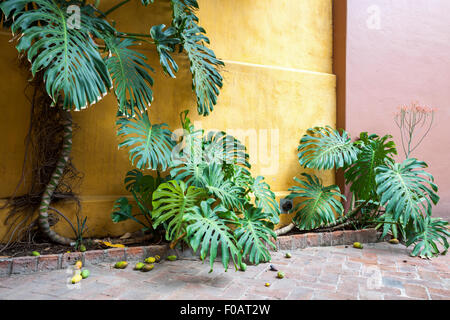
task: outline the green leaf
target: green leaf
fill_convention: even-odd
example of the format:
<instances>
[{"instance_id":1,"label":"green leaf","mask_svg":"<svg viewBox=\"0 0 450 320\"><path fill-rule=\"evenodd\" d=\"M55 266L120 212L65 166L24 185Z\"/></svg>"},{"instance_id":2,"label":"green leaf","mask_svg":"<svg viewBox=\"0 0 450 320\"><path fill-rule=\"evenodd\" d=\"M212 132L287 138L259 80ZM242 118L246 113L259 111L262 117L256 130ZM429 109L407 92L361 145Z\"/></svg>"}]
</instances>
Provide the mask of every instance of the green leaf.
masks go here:
<instances>
[{"instance_id":1,"label":"green leaf","mask_svg":"<svg viewBox=\"0 0 450 320\"><path fill-rule=\"evenodd\" d=\"M396 220L392 212L386 212L377 219L381 221L377 226L377 229L381 227L382 225L383 229L381 237L380 235L381 240L383 238L391 231L393 236L395 239L399 239L399 230L402 234L404 233L403 228L404 223L401 221L401 217L400 216L400 220Z\"/></svg>"},{"instance_id":2,"label":"green leaf","mask_svg":"<svg viewBox=\"0 0 450 320\"><path fill-rule=\"evenodd\" d=\"M166 182L165 179L161 179L160 177L154 177L150 175L145 175L140 171L135 169L128 172L124 181L127 191L134 192L139 200L143 205L148 207L151 206L152 200L152 194L158 187L161 183Z\"/></svg>"},{"instance_id":3,"label":"green leaf","mask_svg":"<svg viewBox=\"0 0 450 320\"><path fill-rule=\"evenodd\" d=\"M321 170L338 169L352 164L356 161L359 151L357 147L352 144L351 139L346 131L343 131L342 134L328 126L324 127L317 127L308 130L307 134L302 137L298 149L299 153L298 154L299 163L306 168L317 169Z\"/></svg>"},{"instance_id":4,"label":"green leaf","mask_svg":"<svg viewBox=\"0 0 450 320\"><path fill-rule=\"evenodd\" d=\"M204 189L208 190L209 194L212 195L221 201L222 205L230 210L235 209L243 209L243 201L242 196L244 192L244 189L236 185L231 181L225 179L224 173L221 166L215 163L209 165L204 169L203 174L201 178L201 185Z\"/></svg>"},{"instance_id":5,"label":"green leaf","mask_svg":"<svg viewBox=\"0 0 450 320\"><path fill-rule=\"evenodd\" d=\"M147 113L141 114L138 113L136 119L121 117L116 121L119 128L117 135L125 139L119 144L119 148L125 147L129 147L129 157L133 166L136 161L136 167L140 169L145 168L155 170L161 169L163 171L170 167L171 159L171 152L175 142L171 138L172 134L170 130L166 129L167 124L151 124L149 119Z\"/></svg>"},{"instance_id":6,"label":"green leaf","mask_svg":"<svg viewBox=\"0 0 450 320\"><path fill-rule=\"evenodd\" d=\"M205 163L201 162L197 162L192 158L188 158L188 161L182 160L174 160L172 166L170 173L173 179L186 182L190 186L203 187L202 181L202 177L204 172L207 167Z\"/></svg>"},{"instance_id":7,"label":"green leaf","mask_svg":"<svg viewBox=\"0 0 450 320\"><path fill-rule=\"evenodd\" d=\"M449 246L447 239L450 235L447 227L449 223L440 219L431 218L428 214L426 217L420 216L417 220L418 230L408 239L407 246L414 244L415 245L411 254L413 256L418 256L422 258L430 259L440 253L438 245L442 245L444 250L441 254L446 254L448 250Z\"/></svg>"},{"instance_id":8,"label":"green leaf","mask_svg":"<svg viewBox=\"0 0 450 320\"><path fill-rule=\"evenodd\" d=\"M233 182L233 184L245 190L250 189L253 184L254 184L254 180L249 170L245 167L240 166L235 164L224 164L222 168L224 174L224 178ZM247 202L250 202L250 198L248 195L249 191L248 190L246 197Z\"/></svg>"},{"instance_id":9,"label":"green leaf","mask_svg":"<svg viewBox=\"0 0 450 320\"><path fill-rule=\"evenodd\" d=\"M177 35L177 29L173 27L170 27L165 30L164 31L165 25L163 24L152 27L150 31L151 36L155 42L161 65L166 74L167 74L173 78L176 78L175 73L178 72L178 66L175 61L170 54L170 53L174 51L174 46L180 43L180 40L173 36Z\"/></svg>"},{"instance_id":10,"label":"green leaf","mask_svg":"<svg viewBox=\"0 0 450 320\"><path fill-rule=\"evenodd\" d=\"M44 81L47 92L54 102L63 97L63 108L67 110L74 108L79 111L98 101L107 94L107 90L112 85L110 76L104 62L99 53L97 46L91 38L91 34L98 34L94 26L101 24L102 20L89 16L83 8L80 12L81 16L81 23L80 28L69 28L68 20L70 15L67 11L68 2L59 2L44 0L12 0L1 3L1 9L8 17L11 13L14 21L11 27L13 33L20 33L21 36L16 48L21 53L26 52L28 59L31 63L31 70L34 77L38 71L43 71ZM20 11L30 3L35 3L35 9Z\"/></svg>"},{"instance_id":11,"label":"green leaf","mask_svg":"<svg viewBox=\"0 0 450 320\"><path fill-rule=\"evenodd\" d=\"M206 199L207 194L204 190L193 186L189 187L182 181L177 181L173 180L166 183L161 184L153 194L153 208L152 217L154 221L152 227L156 228L161 224L166 223L166 239L170 241L172 240L176 240L184 233L186 226L186 215L194 210L202 200Z\"/></svg>"},{"instance_id":12,"label":"green leaf","mask_svg":"<svg viewBox=\"0 0 450 320\"><path fill-rule=\"evenodd\" d=\"M246 208L243 213L244 217L239 219L241 225L234 232L235 236L238 240L238 244L243 250L243 257L249 255L249 261L254 264L258 264L261 262L267 262L271 260L271 256L269 251L266 246L266 243L275 249L277 248L271 240L271 238L277 239L274 231L273 233L274 224L266 220L267 216L261 209L251 206Z\"/></svg>"},{"instance_id":13,"label":"green leaf","mask_svg":"<svg viewBox=\"0 0 450 320\"><path fill-rule=\"evenodd\" d=\"M380 198L380 202L385 208L387 212L393 212L395 221L402 218L405 225L409 223L410 219L415 222L424 214L431 215L431 211L432 203L436 205L440 197L436 194L438 188L434 181L433 176L421 169L428 167L425 163L411 157L400 164L396 163L391 166L381 166L376 169L376 173L377 193Z\"/></svg>"},{"instance_id":14,"label":"green leaf","mask_svg":"<svg viewBox=\"0 0 450 320\"><path fill-rule=\"evenodd\" d=\"M196 19L195 15L194 14L194 10L198 9L199 7L198 2L195 0L171 0L171 2L173 10L173 19L176 20L182 19L184 15L189 15L193 16L192 19Z\"/></svg>"},{"instance_id":15,"label":"green leaf","mask_svg":"<svg viewBox=\"0 0 450 320\"><path fill-rule=\"evenodd\" d=\"M127 198L123 197L121 197L115 201L112 214L111 213L111 218L114 223L116 223L128 220L132 220L139 224L140 224L146 228L147 228L147 226L135 217L132 213L132 206L129 202Z\"/></svg>"},{"instance_id":16,"label":"green leaf","mask_svg":"<svg viewBox=\"0 0 450 320\"><path fill-rule=\"evenodd\" d=\"M113 209L113 213L111 215L112 220L115 224L116 223L130 219L133 219L134 217L131 212L132 212L132 207L129 203L127 198L123 197L122 197L115 201Z\"/></svg>"},{"instance_id":17,"label":"green leaf","mask_svg":"<svg viewBox=\"0 0 450 320\"><path fill-rule=\"evenodd\" d=\"M376 174L375 169L380 166L394 163L393 156L397 154L394 141L387 141L393 137L389 135L387 135L381 138L375 134L370 136L365 132L360 134L360 139L358 142L360 149L357 160L345 171L345 178L347 183L351 183L350 190L355 194L357 199L377 199L376 189L377 185L375 179Z\"/></svg>"},{"instance_id":18,"label":"green leaf","mask_svg":"<svg viewBox=\"0 0 450 320\"><path fill-rule=\"evenodd\" d=\"M146 6L151 3L154 3L154 0L141 0L142 4Z\"/></svg>"},{"instance_id":19,"label":"green leaf","mask_svg":"<svg viewBox=\"0 0 450 320\"><path fill-rule=\"evenodd\" d=\"M236 241L232 232L228 225L232 225L237 224L237 218L233 213L221 206L211 207L214 202L214 198L202 202L199 207L195 207L193 211L188 214L186 219L189 224L187 228L187 237L190 245L195 253L200 247L200 258L204 261L209 253L211 271L212 273L214 261L218 254L219 244L222 257L222 263L226 272L231 257L236 270L241 263L241 259L240 248Z\"/></svg>"},{"instance_id":20,"label":"green leaf","mask_svg":"<svg viewBox=\"0 0 450 320\"><path fill-rule=\"evenodd\" d=\"M196 130L187 116L187 111L181 113L181 122L184 132L181 140L173 150L173 168L170 175L177 180L182 180L191 185L203 187L202 176L206 168L211 164L223 165L223 169L239 164L249 168L248 155L245 151L247 149L234 137L223 132L210 131L206 136L202 130Z\"/></svg>"},{"instance_id":21,"label":"green leaf","mask_svg":"<svg viewBox=\"0 0 450 320\"><path fill-rule=\"evenodd\" d=\"M323 227L336 221L336 215L341 216L343 215L344 209L339 199L341 198L345 199L345 196L340 193L339 187L335 185L324 187L319 179L315 176L304 173L301 175L307 179L305 180L301 180L297 178L293 178L301 185L290 188L291 194L286 197L292 200L299 198L303 199L294 209L296 214L293 220L300 230L312 230Z\"/></svg>"},{"instance_id":22,"label":"green leaf","mask_svg":"<svg viewBox=\"0 0 450 320\"><path fill-rule=\"evenodd\" d=\"M270 187L267 183L263 181L265 177L259 176L254 179L253 183L250 187L251 191L255 197L255 205L263 210L261 211L264 212L269 220L274 224L278 224L280 220L279 216L281 212L278 203L277 203L275 194L271 191Z\"/></svg>"},{"instance_id":23,"label":"green leaf","mask_svg":"<svg viewBox=\"0 0 450 320\"><path fill-rule=\"evenodd\" d=\"M222 87L223 83L223 79L219 72L219 68L225 64L217 58L212 50L204 45L209 44L209 40L205 35L206 31L197 24L198 20L193 11L199 8L197 1L189 0L172 0L173 12L173 17L172 26L176 28L180 37L181 43L188 56L190 63L190 68L193 79L192 84L197 100L197 105L198 113L206 116L212 111L217 102L219 91Z\"/></svg>"},{"instance_id":24,"label":"green leaf","mask_svg":"<svg viewBox=\"0 0 450 320\"><path fill-rule=\"evenodd\" d=\"M145 112L152 102L153 98L153 93L151 89L153 85L153 80L147 70L154 71L149 65L144 62L148 59L144 55L130 48L139 44L135 41L130 39L121 39L113 37L106 37L105 41L109 54L105 61L113 79L115 92L118 102L120 112L125 115L133 115L136 107L141 113Z\"/></svg>"},{"instance_id":25,"label":"green leaf","mask_svg":"<svg viewBox=\"0 0 450 320\"><path fill-rule=\"evenodd\" d=\"M223 131L210 131L207 135L203 137L203 160L208 163L229 164L237 164L249 168L251 167L248 161L249 156L246 152L246 147L237 139Z\"/></svg>"}]
</instances>

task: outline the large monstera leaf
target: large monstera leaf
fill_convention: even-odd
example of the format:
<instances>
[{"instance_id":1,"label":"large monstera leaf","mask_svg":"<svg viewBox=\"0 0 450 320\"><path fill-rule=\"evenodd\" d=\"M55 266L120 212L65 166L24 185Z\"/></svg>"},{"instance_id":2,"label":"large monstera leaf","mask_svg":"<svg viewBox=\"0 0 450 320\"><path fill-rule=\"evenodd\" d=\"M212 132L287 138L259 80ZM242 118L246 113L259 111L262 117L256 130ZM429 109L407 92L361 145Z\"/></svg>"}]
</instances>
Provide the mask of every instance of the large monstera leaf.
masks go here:
<instances>
[{"instance_id":1,"label":"large monstera leaf","mask_svg":"<svg viewBox=\"0 0 450 320\"><path fill-rule=\"evenodd\" d=\"M33 76L39 71L44 70L44 79L47 92L55 104L59 97L64 97L63 108L67 110L74 108L79 111L100 100L111 86L111 79L105 64L98 51L98 47L91 38L91 34L99 35L94 26L101 23L101 19L97 19L86 14L84 10L80 10L81 17L79 29L69 23L70 13L66 12L70 2L42 0L10 0L1 3L0 7L7 17L11 16L14 20L11 27L12 32L22 34L16 48L20 52L26 52L31 65L31 69ZM23 11L24 7L32 2L36 5L35 9Z\"/></svg>"},{"instance_id":2,"label":"large monstera leaf","mask_svg":"<svg viewBox=\"0 0 450 320\"><path fill-rule=\"evenodd\" d=\"M186 229L186 215L194 210L199 205L200 201L206 199L207 194L204 190L193 186L189 187L182 181L177 181L173 180L160 185L153 195L153 210L152 214L153 222L153 227L157 228L160 224L167 223L166 235L166 239L170 241L178 241L180 237L182 237Z\"/></svg>"},{"instance_id":3,"label":"large monstera leaf","mask_svg":"<svg viewBox=\"0 0 450 320\"><path fill-rule=\"evenodd\" d=\"M166 182L167 178L155 177L148 175L144 175L140 170L135 169L128 172L124 180L126 190L131 193L141 213L150 225L151 225L152 196L154 191L157 189L160 184ZM112 220L116 223L130 219L144 226L144 230L148 230L148 226L138 220L132 212L132 206L126 197L122 197L115 201L114 207L111 216Z\"/></svg>"},{"instance_id":4,"label":"large monstera leaf","mask_svg":"<svg viewBox=\"0 0 450 320\"><path fill-rule=\"evenodd\" d=\"M204 161L208 163L229 164L238 164L250 168L250 165L248 161L249 156L246 152L246 147L237 139L223 131L211 131L203 137L203 155Z\"/></svg>"},{"instance_id":5,"label":"large monstera leaf","mask_svg":"<svg viewBox=\"0 0 450 320\"><path fill-rule=\"evenodd\" d=\"M294 208L296 214L293 220L300 230L313 230L330 224L336 222L336 215L341 216L343 215L344 209L340 201L340 198L345 199L345 196L340 193L338 186L334 185L326 187L322 185L321 181L315 176L304 173L301 175L307 180L301 180L297 178L293 178L301 185L290 188L291 194L286 197L292 200L296 198L301 198L301 202Z\"/></svg>"},{"instance_id":6,"label":"large monstera leaf","mask_svg":"<svg viewBox=\"0 0 450 320\"><path fill-rule=\"evenodd\" d=\"M126 176L124 181L125 185L127 191L131 192L138 200L138 204L142 204L144 206L151 207L152 201L152 196L154 191L158 188L160 184L164 183L167 178L155 177L148 175L144 175L142 171L135 169L128 172Z\"/></svg>"},{"instance_id":7,"label":"large monstera leaf","mask_svg":"<svg viewBox=\"0 0 450 320\"><path fill-rule=\"evenodd\" d=\"M271 260L271 256L266 245L267 244L276 249L275 245L271 240L271 238L276 239L276 235L273 230L274 226L271 222L267 221L267 216L261 209L251 206L246 208L243 213L243 217L239 219L240 221L240 226L233 232L238 240L238 244L243 250L243 257L249 256L249 261L253 264L258 264L261 262L267 262Z\"/></svg>"},{"instance_id":8,"label":"large monstera leaf","mask_svg":"<svg viewBox=\"0 0 450 320\"><path fill-rule=\"evenodd\" d=\"M353 164L357 158L359 151L357 147L352 143L351 139L346 131L343 131L342 134L328 126L324 127L316 127L308 130L307 134L302 137L298 149L299 153L298 154L299 163L306 168L322 170L337 169Z\"/></svg>"},{"instance_id":9,"label":"large monstera leaf","mask_svg":"<svg viewBox=\"0 0 450 320\"><path fill-rule=\"evenodd\" d=\"M393 213L394 219L398 221L402 217L405 225L407 225L411 219L415 224L422 215L431 215L432 204L437 204L439 200L439 196L437 194L438 188L434 181L433 176L421 169L428 167L425 163L413 158L409 158L402 163L396 163L391 166L381 166L376 169L376 174L377 192L380 199L380 203L385 207L386 211Z\"/></svg>"},{"instance_id":10,"label":"large monstera leaf","mask_svg":"<svg viewBox=\"0 0 450 320\"><path fill-rule=\"evenodd\" d=\"M151 124L146 112L142 114L137 113L137 119L121 117L116 121L119 126L118 135L124 139L119 145L119 147L129 147L129 157L133 166L136 161L136 167L140 169L148 169L165 171L170 166L171 158L171 152L174 145L171 131L166 128L167 124Z\"/></svg>"},{"instance_id":11,"label":"large monstera leaf","mask_svg":"<svg viewBox=\"0 0 450 320\"><path fill-rule=\"evenodd\" d=\"M109 54L105 59L108 68L114 83L114 89L118 102L120 112L125 115L133 115L136 107L141 113L145 112L152 102L153 98L153 93L151 87L154 81L147 70L154 70L145 62L147 59L144 55L130 48L139 44L135 41L130 39L121 39L113 37L107 37L105 41Z\"/></svg>"},{"instance_id":12,"label":"large monstera leaf","mask_svg":"<svg viewBox=\"0 0 450 320\"><path fill-rule=\"evenodd\" d=\"M198 162L194 161L194 158L189 158L185 160L174 160L172 164L173 169L171 169L170 173L173 179L181 181L185 181L189 186L203 187L202 180L203 174L205 169L207 168L207 164L203 162Z\"/></svg>"},{"instance_id":13,"label":"large monstera leaf","mask_svg":"<svg viewBox=\"0 0 450 320\"><path fill-rule=\"evenodd\" d=\"M223 79L219 72L219 68L225 64L216 57L213 51L206 46L210 41L205 35L206 31L198 25L198 20L193 11L199 8L196 0L172 0L173 12L173 17L172 26L178 30L179 35L182 46L186 52L190 61L190 68L192 75L192 86L197 98L197 105L198 113L206 116L212 111L217 102L219 91L222 87L223 83Z\"/></svg>"},{"instance_id":14,"label":"large monstera leaf","mask_svg":"<svg viewBox=\"0 0 450 320\"><path fill-rule=\"evenodd\" d=\"M187 228L187 237L190 245L195 253L200 247L200 258L204 261L209 253L210 260L210 272L212 272L214 261L218 254L219 244L222 257L222 263L226 271L231 258L236 270L241 264L241 250L234 237L229 225L236 225L238 222L236 215L232 212L220 205L212 208L212 204L216 201L213 198L206 201L201 202L200 206L195 207L193 211L186 215L186 219L189 224Z\"/></svg>"},{"instance_id":15,"label":"large monstera leaf","mask_svg":"<svg viewBox=\"0 0 450 320\"><path fill-rule=\"evenodd\" d=\"M397 154L395 143L389 140L393 137L389 135L380 138L378 135L369 135L365 132L360 135L358 143L360 147L360 151L357 159L354 163L345 173L345 180L351 183L350 191L351 191L355 194L357 199L371 199L376 198L376 183L375 178L376 174L375 169L380 166L394 163L393 156Z\"/></svg>"},{"instance_id":16,"label":"large monstera leaf","mask_svg":"<svg viewBox=\"0 0 450 320\"><path fill-rule=\"evenodd\" d=\"M215 197L220 200L222 205L230 210L235 209L242 209L243 205L243 197L244 189L236 185L230 180L226 180L221 166L214 163L209 165L204 169L203 174L201 180L201 185L204 189L208 190L209 194Z\"/></svg>"},{"instance_id":17,"label":"large monstera leaf","mask_svg":"<svg viewBox=\"0 0 450 320\"><path fill-rule=\"evenodd\" d=\"M171 2L173 9L173 13L174 19L180 18L181 16L186 14L190 15L194 15L193 11L199 8L197 0L171 0Z\"/></svg>"},{"instance_id":18,"label":"large monstera leaf","mask_svg":"<svg viewBox=\"0 0 450 320\"><path fill-rule=\"evenodd\" d=\"M174 46L180 43L179 39L175 37L177 34L177 29L173 27L169 27L164 31L165 25L161 24L152 27L150 31L151 36L155 42L158 54L160 59L160 63L165 73L172 77L172 78L176 78L175 73L178 72L178 66L177 64L170 54L174 51Z\"/></svg>"},{"instance_id":19,"label":"large monstera leaf","mask_svg":"<svg viewBox=\"0 0 450 320\"><path fill-rule=\"evenodd\" d=\"M265 177L259 176L253 180L253 184L250 187L251 191L255 197L255 205L261 209L265 213L267 218L274 224L278 224L280 220L279 217L280 213L280 209L278 203L277 203L275 194L271 191L270 187L267 183L263 181Z\"/></svg>"},{"instance_id":20,"label":"large monstera leaf","mask_svg":"<svg viewBox=\"0 0 450 320\"><path fill-rule=\"evenodd\" d=\"M446 254L448 250L449 246L447 238L450 237L450 233L448 229L448 222L438 218L433 218L427 215L426 217L420 216L416 223L418 227L407 242L407 247L413 244L415 245L411 254L413 256L418 256L422 258L430 259L439 254L440 252L439 244L444 248L442 254Z\"/></svg>"}]
</instances>

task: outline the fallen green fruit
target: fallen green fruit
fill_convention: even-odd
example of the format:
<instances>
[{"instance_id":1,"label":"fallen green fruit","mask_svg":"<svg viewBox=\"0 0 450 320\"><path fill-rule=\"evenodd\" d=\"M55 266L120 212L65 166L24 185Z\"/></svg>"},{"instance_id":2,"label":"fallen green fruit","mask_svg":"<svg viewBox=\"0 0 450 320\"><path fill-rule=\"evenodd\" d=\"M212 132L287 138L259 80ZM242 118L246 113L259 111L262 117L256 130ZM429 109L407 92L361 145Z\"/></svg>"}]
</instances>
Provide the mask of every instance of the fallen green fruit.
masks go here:
<instances>
[{"instance_id":1,"label":"fallen green fruit","mask_svg":"<svg viewBox=\"0 0 450 320\"><path fill-rule=\"evenodd\" d=\"M245 272L247 268L247 265L245 263L241 263L240 268L240 270Z\"/></svg>"},{"instance_id":2,"label":"fallen green fruit","mask_svg":"<svg viewBox=\"0 0 450 320\"><path fill-rule=\"evenodd\" d=\"M85 252L86 251L86 247L84 245L80 245L79 250L81 252Z\"/></svg>"},{"instance_id":3,"label":"fallen green fruit","mask_svg":"<svg viewBox=\"0 0 450 320\"><path fill-rule=\"evenodd\" d=\"M114 267L118 269L125 269L128 265L129 264L125 261L119 261L121 262L117 262Z\"/></svg>"},{"instance_id":4,"label":"fallen green fruit","mask_svg":"<svg viewBox=\"0 0 450 320\"><path fill-rule=\"evenodd\" d=\"M285 257L287 258L291 258L291 254L290 253L286 253Z\"/></svg>"},{"instance_id":5,"label":"fallen green fruit","mask_svg":"<svg viewBox=\"0 0 450 320\"><path fill-rule=\"evenodd\" d=\"M145 265L146 264L139 262L141 263L137 263L135 266L135 270L141 270Z\"/></svg>"},{"instance_id":6,"label":"fallen green fruit","mask_svg":"<svg viewBox=\"0 0 450 320\"><path fill-rule=\"evenodd\" d=\"M156 262L160 262L161 258L159 255L155 255L155 258Z\"/></svg>"},{"instance_id":7,"label":"fallen green fruit","mask_svg":"<svg viewBox=\"0 0 450 320\"><path fill-rule=\"evenodd\" d=\"M363 249L363 245L362 244L358 242L354 242L353 246L354 248Z\"/></svg>"},{"instance_id":8,"label":"fallen green fruit","mask_svg":"<svg viewBox=\"0 0 450 320\"><path fill-rule=\"evenodd\" d=\"M177 259L176 255L171 255L167 257L167 260L171 261L175 261Z\"/></svg>"},{"instance_id":9,"label":"fallen green fruit","mask_svg":"<svg viewBox=\"0 0 450 320\"><path fill-rule=\"evenodd\" d=\"M33 251L32 254L34 256L40 256L40 253L36 251Z\"/></svg>"},{"instance_id":10,"label":"fallen green fruit","mask_svg":"<svg viewBox=\"0 0 450 320\"><path fill-rule=\"evenodd\" d=\"M277 278L282 279L283 279L285 275L283 271L282 273L281 271L277 273Z\"/></svg>"},{"instance_id":11,"label":"fallen green fruit","mask_svg":"<svg viewBox=\"0 0 450 320\"><path fill-rule=\"evenodd\" d=\"M81 273L81 277L84 279L88 278L90 275L90 271L86 269L84 269Z\"/></svg>"},{"instance_id":12,"label":"fallen green fruit","mask_svg":"<svg viewBox=\"0 0 450 320\"><path fill-rule=\"evenodd\" d=\"M152 270L154 267L154 265L152 264L146 264L142 269L143 272L147 272Z\"/></svg>"}]
</instances>

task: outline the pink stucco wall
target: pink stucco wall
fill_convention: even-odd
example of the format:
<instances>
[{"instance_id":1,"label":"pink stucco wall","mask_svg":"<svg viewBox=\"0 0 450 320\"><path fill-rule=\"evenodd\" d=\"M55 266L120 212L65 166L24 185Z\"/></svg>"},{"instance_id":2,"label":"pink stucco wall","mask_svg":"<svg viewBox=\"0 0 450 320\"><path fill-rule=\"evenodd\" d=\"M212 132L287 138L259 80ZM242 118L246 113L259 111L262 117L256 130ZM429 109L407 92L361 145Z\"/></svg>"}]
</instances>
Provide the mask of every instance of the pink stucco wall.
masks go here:
<instances>
[{"instance_id":1,"label":"pink stucco wall","mask_svg":"<svg viewBox=\"0 0 450 320\"><path fill-rule=\"evenodd\" d=\"M393 115L399 105L409 104L415 101L438 109L435 124L427 140L411 155L428 163L429 167L428 171L433 174L439 187L440 202L432 214L450 220L450 17L450 0L347 0L347 32L346 109L345 116L346 128L355 138L362 130L381 135L392 134L401 150L400 133L393 120ZM398 160L405 159L401 151Z\"/></svg>"}]
</instances>

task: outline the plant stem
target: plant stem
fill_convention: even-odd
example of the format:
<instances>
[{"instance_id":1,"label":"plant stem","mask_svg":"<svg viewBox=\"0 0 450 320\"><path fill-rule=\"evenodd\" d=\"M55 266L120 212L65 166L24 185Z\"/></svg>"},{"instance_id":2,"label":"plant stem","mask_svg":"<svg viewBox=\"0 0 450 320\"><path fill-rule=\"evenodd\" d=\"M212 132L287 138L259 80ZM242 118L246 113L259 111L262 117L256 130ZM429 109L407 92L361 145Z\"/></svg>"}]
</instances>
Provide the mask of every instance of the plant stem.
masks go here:
<instances>
[{"instance_id":1,"label":"plant stem","mask_svg":"<svg viewBox=\"0 0 450 320\"><path fill-rule=\"evenodd\" d=\"M176 245L182 238L186 236L187 233L185 232L182 234L176 239L170 243L169 247L172 249L176 246Z\"/></svg>"},{"instance_id":2,"label":"plant stem","mask_svg":"<svg viewBox=\"0 0 450 320\"><path fill-rule=\"evenodd\" d=\"M151 35L147 34L137 33L135 33L119 32L119 36L123 35L126 36L131 36L142 37L146 37L151 38Z\"/></svg>"},{"instance_id":3,"label":"plant stem","mask_svg":"<svg viewBox=\"0 0 450 320\"><path fill-rule=\"evenodd\" d=\"M104 13L105 18L106 16L122 6L130 1L131 0L125 0L116 5L111 8L105 12Z\"/></svg>"},{"instance_id":4,"label":"plant stem","mask_svg":"<svg viewBox=\"0 0 450 320\"><path fill-rule=\"evenodd\" d=\"M72 123L72 118L70 113L65 111L61 111L62 121L64 128L64 133L62 151L51 178L44 191L39 209L39 224L41 231L53 241L65 245L75 245L73 240L62 236L50 229L48 214L49 207L54 193L63 174L65 168L68 162L72 147L72 132L73 128Z\"/></svg>"},{"instance_id":5,"label":"plant stem","mask_svg":"<svg viewBox=\"0 0 450 320\"><path fill-rule=\"evenodd\" d=\"M128 34L118 34L120 35L116 35L118 36L116 37L123 38L131 39L144 42L154 45L155 43L155 42L140 38L139 38L135 36L131 36Z\"/></svg>"},{"instance_id":6,"label":"plant stem","mask_svg":"<svg viewBox=\"0 0 450 320\"><path fill-rule=\"evenodd\" d=\"M291 231L295 226L295 225L296 224L293 223L289 224L289 225L279 229L275 230L275 233L277 236L285 234Z\"/></svg>"}]
</instances>

